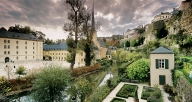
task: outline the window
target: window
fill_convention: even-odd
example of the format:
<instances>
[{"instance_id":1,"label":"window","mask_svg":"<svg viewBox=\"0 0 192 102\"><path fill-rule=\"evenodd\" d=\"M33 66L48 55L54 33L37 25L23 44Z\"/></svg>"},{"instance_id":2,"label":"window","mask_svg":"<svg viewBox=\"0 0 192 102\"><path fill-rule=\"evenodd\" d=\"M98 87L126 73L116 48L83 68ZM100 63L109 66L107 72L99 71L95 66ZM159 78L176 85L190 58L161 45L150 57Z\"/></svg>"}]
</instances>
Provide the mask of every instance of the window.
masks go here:
<instances>
[{"instance_id":1,"label":"window","mask_svg":"<svg viewBox=\"0 0 192 102\"><path fill-rule=\"evenodd\" d=\"M8 43L10 43L10 40L8 40Z\"/></svg>"},{"instance_id":2,"label":"window","mask_svg":"<svg viewBox=\"0 0 192 102\"><path fill-rule=\"evenodd\" d=\"M33 44L34 46L34 41Z\"/></svg>"},{"instance_id":3,"label":"window","mask_svg":"<svg viewBox=\"0 0 192 102\"><path fill-rule=\"evenodd\" d=\"M6 49L6 45L4 45L4 49Z\"/></svg>"},{"instance_id":4,"label":"window","mask_svg":"<svg viewBox=\"0 0 192 102\"><path fill-rule=\"evenodd\" d=\"M6 54L6 51L4 51L4 54Z\"/></svg>"},{"instance_id":5,"label":"window","mask_svg":"<svg viewBox=\"0 0 192 102\"><path fill-rule=\"evenodd\" d=\"M27 46L25 46L25 49L27 49Z\"/></svg>"},{"instance_id":6,"label":"window","mask_svg":"<svg viewBox=\"0 0 192 102\"><path fill-rule=\"evenodd\" d=\"M10 54L10 51L8 51L8 54Z\"/></svg>"},{"instance_id":7,"label":"window","mask_svg":"<svg viewBox=\"0 0 192 102\"><path fill-rule=\"evenodd\" d=\"M16 51L16 54L18 54L18 51Z\"/></svg>"},{"instance_id":8,"label":"window","mask_svg":"<svg viewBox=\"0 0 192 102\"><path fill-rule=\"evenodd\" d=\"M25 44L27 44L27 41L25 41Z\"/></svg>"},{"instance_id":9,"label":"window","mask_svg":"<svg viewBox=\"0 0 192 102\"><path fill-rule=\"evenodd\" d=\"M25 51L25 54L27 54L27 51Z\"/></svg>"},{"instance_id":10,"label":"window","mask_svg":"<svg viewBox=\"0 0 192 102\"><path fill-rule=\"evenodd\" d=\"M4 43L6 43L6 40L4 40Z\"/></svg>"},{"instance_id":11,"label":"window","mask_svg":"<svg viewBox=\"0 0 192 102\"><path fill-rule=\"evenodd\" d=\"M10 49L10 45L8 45L8 49Z\"/></svg>"},{"instance_id":12,"label":"window","mask_svg":"<svg viewBox=\"0 0 192 102\"><path fill-rule=\"evenodd\" d=\"M52 55L52 53L49 54Z\"/></svg>"},{"instance_id":13,"label":"window","mask_svg":"<svg viewBox=\"0 0 192 102\"><path fill-rule=\"evenodd\" d=\"M83 52L81 52L81 56L83 56Z\"/></svg>"},{"instance_id":14,"label":"window","mask_svg":"<svg viewBox=\"0 0 192 102\"><path fill-rule=\"evenodd\" d=\"M35 54L34 50L33 53L34 54Z\"/></svg>"},{"instance_id":15,"label":"window","mask_svg":"<svg viewBox=\"0 0 192 102\"><path fill-rule=\"evenodd\" d=\"M25 56L25 59L27 59L27 56Z\"/></svg>"},{"instance_id":16,"label":"window","mask_svg":"<svg viewBox=\"0 0 192 102\"><path fill-rule=\"evenodd\" d=\"M60 53L59 54L60 56Z\"/></svg>"},{"instance_id":17,"label":"window","mask_svg":"<svg viewBox=\"0 0 192 102\"><path fill-rule=\"evenodd\" d=\"M15 58L18 59L18 56Z\"/></svg>"},{"instance_id":18,"label":"window","mask_svg":"<svg viewBox=\"0 0 192 102\"><path fill-rule=\"evenodd\" d=\"M34 46L33 49L35 49Z\"/></svg>"},{"instance_id":19,"label":"window","mask_svg":"<svg viewBox=\"0 0 192 102\"><path fill-rule=\"evenodd\" d=\"M159 68L165 68L165 60L163 59L159 59Z\"/></svg>"},{"instance_id":20,"label":"window","mask_svg":"<svg viewBox=\"0 0 192 102\"><path fill-rule=\"evenodd\" d=\"M162 69L168 69L169 65L168 67L168 59L156 59L156 68L159 69L159 68Z\"/></svg>"},{"instance_id":21,"label":"window","mask_svg":"<svg viewBox=\"0 0 192 102\"><path fill-rule=\"evenodd\" d=\"M54 56L54 53L53 54Z\"/></svg>"},{"instance_id":22,"label":"window","mask_svg":"<svg viewBox=\"0 0 192 102\"><path fill-rule=\"evenodd\" d=\"M16 41L16 44L18 44L18 41Z\"/></svg>"},{"instance_id":23,"label":"window","mask_svg":"<svg viewBox=\"0 0 192 102\"><path fill-rule=\"evenodd\" d=\"M56 54L57 56L57 53Z\"/></svg>"},{"instance_id":24,"label":"window","mask_svg":"<svg viewBox=\"0 0 192 102\"><path fill-rule=\"evenodd\" d=\"M34 60L34 55L33 58Z\"/></svg>"},{"instance_id":25,"label":"window","mask_svg":"<svg viewBox=\"0 0 192 102\"><path fill-rule=\"evenodd\" d=\"M18 49L18 46L16 46L16 49Z\"/></svg>"},{"instance_id":26,"label":"window","mask_svg":"<svg viewBox=\"0 0 192 102\"><path fill-rule=\"evenodd\" d=\"M83 58L82 57L81 62L83 62Z\"/></svg>"}]
</instances>

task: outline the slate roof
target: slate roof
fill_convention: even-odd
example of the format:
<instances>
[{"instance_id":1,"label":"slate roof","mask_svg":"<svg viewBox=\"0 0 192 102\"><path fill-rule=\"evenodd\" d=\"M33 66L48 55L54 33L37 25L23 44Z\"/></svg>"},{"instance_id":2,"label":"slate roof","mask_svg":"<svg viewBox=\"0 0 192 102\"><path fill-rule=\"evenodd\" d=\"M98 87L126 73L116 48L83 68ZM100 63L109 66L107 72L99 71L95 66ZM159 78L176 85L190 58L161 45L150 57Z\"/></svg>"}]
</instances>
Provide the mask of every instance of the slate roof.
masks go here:
<instances>
[{"instance_id":1,"label":"slate roof","mask_svg":"<svg viewBox=\"0 0 192 102\"><path fill-rule=\"evenodd\" d=\"M42 40L40 39L39 39L35 36L31 34L26 34L13 32L5 31L0 31L0 38L8 38L17 39L30 40Z\"/></svg>"},{"instance_id":2,"label":"slate roof","mask_svg":"<svg viewBox=\"0 0 192 102\"><path fill-rule=\"evenodd\" d=\"M98 38L97 39L97 40L101 47L106 47L105 43L102 39Z\"/></svg>"},{"instance_id":3,"label":"slate roof","mask_svg":"<svg viewBox=\"0 0 192 102\"><path fill-rule=\"evenodd\" d=\"M58 44L52 45L43 45L43 50L67 50L68 48L67 44L65 43L67 42L63 42Z\"/></svg>"},{"instance_id":4,"label":"slate roof","mask_svg":"<svg viewBox=\"0 0 192 102\"><path fill-rule=\"evenodd\" d=\"M171 54L175 53L171 50L165 48L161 46L161 47L158 48L151 52L150 54Z\"/></svg>"}]
</instances>

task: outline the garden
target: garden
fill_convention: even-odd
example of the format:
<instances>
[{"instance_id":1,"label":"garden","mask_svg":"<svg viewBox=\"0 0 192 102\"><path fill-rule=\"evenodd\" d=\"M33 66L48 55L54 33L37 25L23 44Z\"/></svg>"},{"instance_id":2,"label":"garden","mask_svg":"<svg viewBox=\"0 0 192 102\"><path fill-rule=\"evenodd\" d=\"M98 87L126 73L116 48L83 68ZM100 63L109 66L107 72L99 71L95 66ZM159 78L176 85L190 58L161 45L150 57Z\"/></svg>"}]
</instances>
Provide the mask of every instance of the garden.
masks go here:
<instances>
[{"instance_id":1,"label":"garden","mask_svg":"<svg viewBox=\"0 0 192 102\"><path fill-rule=\"evenodd\" d=\"M126 98L131 97L135 97L135 93L137 93L138 86L136 85L125 84L119 91L116 95L118 97Z\"/></svg>"},{"instance_id":2,"label":"garden","mask_svg":"<svg viewBox=\"0 0 192 102\"><path fill-rule=\"evenodd\" d=\"M162 102L163 101L161 93L161 91L156 85L155 87L143 86L142 95L141 94L141 99L147 100L147 102Z\"/></svg>"}]
</instances>

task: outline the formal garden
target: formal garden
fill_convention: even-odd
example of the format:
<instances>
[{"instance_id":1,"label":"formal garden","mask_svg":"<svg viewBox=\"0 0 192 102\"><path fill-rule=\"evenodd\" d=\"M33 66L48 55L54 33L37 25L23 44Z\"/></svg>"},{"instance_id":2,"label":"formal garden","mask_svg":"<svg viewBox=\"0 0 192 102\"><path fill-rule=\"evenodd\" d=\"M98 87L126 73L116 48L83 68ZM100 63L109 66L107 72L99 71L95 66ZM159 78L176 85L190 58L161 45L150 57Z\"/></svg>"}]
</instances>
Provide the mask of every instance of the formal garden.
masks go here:
<instances>
[{"instance_id":1,"label":"formal garden","mask_svg":"<svg viewBox=\"0 0 192 102\"><path fill-rule=\"evenodd\" d=\"M163 102L161 91L158 87L159 86L151 87L147 86L143 86L142 95L141 94L141 99L144 99L148 101L146 102Z\"/></svg>"}]
</instances>

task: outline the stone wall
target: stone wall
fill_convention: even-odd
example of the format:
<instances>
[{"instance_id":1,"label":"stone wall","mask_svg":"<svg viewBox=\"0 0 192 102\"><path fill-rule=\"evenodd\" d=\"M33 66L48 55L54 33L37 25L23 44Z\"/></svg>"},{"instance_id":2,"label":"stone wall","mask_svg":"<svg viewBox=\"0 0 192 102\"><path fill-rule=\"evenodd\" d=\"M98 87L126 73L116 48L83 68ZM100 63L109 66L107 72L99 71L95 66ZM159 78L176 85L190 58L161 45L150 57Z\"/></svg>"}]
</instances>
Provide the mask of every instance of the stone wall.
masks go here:
<instances>
[{"instance_id":1,"label":"stone wall","mask_svg":"<svg viewBox=\"0 0 192 102\"><path fill-rule=\"evenodd\" d=\"M192 84L187 80L183 77L181 76L178 81L176 89L177 89L178 96L180 97L178 100L178 102L192 102L192 96L191 98L192 94Z\"/></svg>"}]
</instances>

